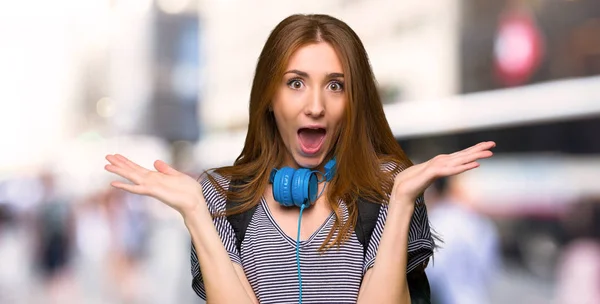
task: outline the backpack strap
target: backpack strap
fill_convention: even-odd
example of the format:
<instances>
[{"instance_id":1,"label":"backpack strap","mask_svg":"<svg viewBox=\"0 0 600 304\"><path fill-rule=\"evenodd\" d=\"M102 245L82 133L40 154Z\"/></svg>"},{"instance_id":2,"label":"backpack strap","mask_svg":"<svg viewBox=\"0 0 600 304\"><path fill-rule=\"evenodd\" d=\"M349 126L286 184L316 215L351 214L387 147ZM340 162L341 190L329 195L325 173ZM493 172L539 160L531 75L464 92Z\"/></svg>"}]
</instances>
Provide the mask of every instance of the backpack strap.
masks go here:
<instances>
[{"instance_id":1,"label":"backpack strap","mask_svg":"<svg viewBox=\"0 0 600 304\"><path fill-rule=\"evenodd\" d=\"M236 236L236 246L237 250L241 253L241 245L244 239L247 228L249 225L257 206L257 204L245 212L229 215L227 217L227 219L231 225L233 229ZM242 203L232 201L227 198L226 205L226 209L230 210L233 208L238 207ZM240 181L231 181L231 184L236 185L242 184Z\"/></svg>"},{"instance_id":2,"label":"backpack strap","mask_svg":"<svg viewBox=\"0 0 600 304\"><path fill-rule=\"evenodd\" d=\"M378 218L381 205L379 204L370 202L363 199L357 199L358 217L355 228L355 232L359 241L363 245L364 251L363 253L366 257L366 254L370 239ZM411 304L431 304L431 294L429 282L425 270L427 263L426 261L423 265L420 265L407 274L407 283L409 288L411 299Z\"/></svg>"},{"instance_id":3,"label":"backpack strap","mask_svg":"<svg viewBox=\"0 0 600 304\"><path fill-rule=\"evenodd\" d=\"M359 241L363 246L363 253L365 257L367 250L371 237L372 233L376 225L377 219L378 219L381 205L379 204L370 202L361 198L357 199L358 216L357 221L355 227L355 232Z\"/></svg>"},{"instance_id":4,"label":"backpack strap","mask_svg":"<svg viewBox=\"0 0 600 304\"><path fill-rule=\"evenodd\" d=\"M247 228L249 225L253 215L257 207L257 205L244 212L226 216L231 225L235 233L236 237L236 244L237 251L241 253L241 243L243 242ZM232 203L231 209L237 204ZM228 204L226 208L231 208Z\"/></svg>"},{"instance_id":5,"label":"backpack strap","mask_svg":"<svg viewBox=\"0 0 600 304\"><path fill-rule=\"evenodd\" d=\"M430 304L432 301L431 294L431 290L428 278L425 271L426 263L424 263L411 271L411 272L407 274L407 281L411 298L411 304Z\"/></svg>"}]
</instances>

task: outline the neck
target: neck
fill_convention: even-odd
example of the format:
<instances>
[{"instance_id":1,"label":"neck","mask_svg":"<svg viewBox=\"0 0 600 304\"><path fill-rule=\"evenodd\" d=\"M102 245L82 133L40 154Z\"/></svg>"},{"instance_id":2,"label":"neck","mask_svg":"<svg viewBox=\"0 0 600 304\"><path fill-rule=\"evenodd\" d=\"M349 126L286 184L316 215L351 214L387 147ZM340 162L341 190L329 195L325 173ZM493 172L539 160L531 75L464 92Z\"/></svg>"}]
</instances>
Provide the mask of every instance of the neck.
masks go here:
<instances>
[{"instance_id":1,"label":"neck","mask_svg":"<svg viewBox=\"0 0 600 304\"><path fill-rule=\"evenodd\" d=\"M284 167L288 167L296 169L304 168L313 171L318 171L322 173L322 174L326 173L324 168L326 163L327 163L327 159L315 167L311 168L299 166L293 159L291 160L287 160L283 162L284 163L279 166L280 168Z\"/></svg>"}]
</instances>

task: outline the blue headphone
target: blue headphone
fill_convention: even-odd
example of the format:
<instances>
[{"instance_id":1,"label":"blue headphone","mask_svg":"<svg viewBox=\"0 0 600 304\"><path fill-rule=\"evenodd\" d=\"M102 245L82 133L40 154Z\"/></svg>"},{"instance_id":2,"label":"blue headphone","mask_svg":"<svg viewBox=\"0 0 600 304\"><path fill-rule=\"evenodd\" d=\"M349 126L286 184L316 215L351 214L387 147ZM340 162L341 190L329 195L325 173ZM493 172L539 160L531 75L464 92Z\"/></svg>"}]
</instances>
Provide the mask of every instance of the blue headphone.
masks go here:
<instances>
[{"instance_id":1,"label":"blue headphone","mask_svg":"<svg viewBox=\"0 0 600 304\"><path fill-rule=\"evenodd\" d=\"M296 169L289 167L284 167L280 169L272 169L269 179L269 182L273 184L273 191L274 199L282 205L288 207L295 206L300 207L303 205L309 205L315 202L322 193L317 196L318 188L318 183L324 180L328 182L334 177L336 163L335 159L331 159L324 166L325 174L318 171L305 168ZM318 172L322 174L321 180L317 176Z\"/></svg>"}]
</instances>

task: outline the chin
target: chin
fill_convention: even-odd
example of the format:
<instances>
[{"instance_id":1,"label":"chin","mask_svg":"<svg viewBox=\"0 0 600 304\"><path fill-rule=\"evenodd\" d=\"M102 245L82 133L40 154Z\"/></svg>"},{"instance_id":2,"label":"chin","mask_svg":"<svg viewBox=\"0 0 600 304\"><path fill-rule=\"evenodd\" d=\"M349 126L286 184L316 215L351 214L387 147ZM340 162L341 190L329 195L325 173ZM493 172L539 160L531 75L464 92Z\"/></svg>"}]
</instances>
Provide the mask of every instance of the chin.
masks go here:
<instances>
[{"instance_id":1,"label":"chin","mask_svg":"<svg viewBox=\"0 0 600 304\"><path fill-rule=\"evenodd\" d=\"M298 166L302 168L308 168L313 169L321 165L324 160L325 153L319 153L315 155L307 156L303 155L300 153L296 154L298 155L294 155L294 159Z\"/></svg>"}]
</instances>

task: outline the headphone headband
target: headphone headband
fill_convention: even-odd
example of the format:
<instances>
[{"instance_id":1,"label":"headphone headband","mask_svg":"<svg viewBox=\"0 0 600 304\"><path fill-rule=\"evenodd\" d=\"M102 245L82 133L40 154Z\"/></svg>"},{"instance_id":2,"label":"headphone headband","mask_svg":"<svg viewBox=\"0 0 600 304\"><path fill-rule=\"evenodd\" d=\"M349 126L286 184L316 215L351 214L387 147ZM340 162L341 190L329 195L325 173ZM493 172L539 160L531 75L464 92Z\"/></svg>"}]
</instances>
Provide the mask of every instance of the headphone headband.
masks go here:
<instances>
[{"instance_id":1,"label":"headphone headband","mask_svg":"<svg viewBox=\"0 0 600 304\"><path fill-rule=\"evenodd\" d=\"M335 158L333 158L327 162L324 167L325 171L325 175L324 173L325 179L327 181L329 181L334 178L332 177L335 175L336 169L336 162Z\"/></svg>"}]
</instances>

